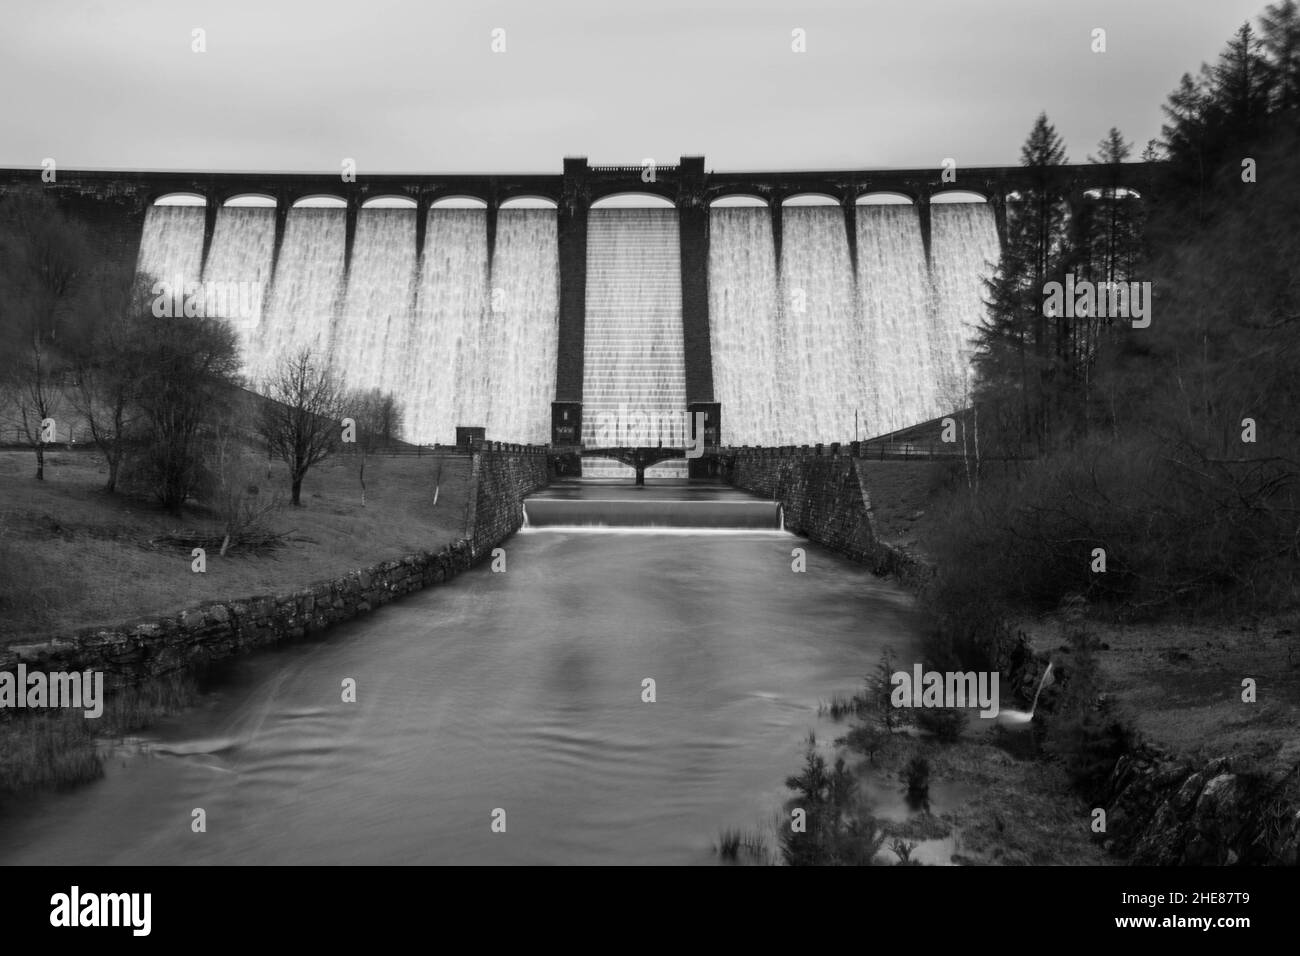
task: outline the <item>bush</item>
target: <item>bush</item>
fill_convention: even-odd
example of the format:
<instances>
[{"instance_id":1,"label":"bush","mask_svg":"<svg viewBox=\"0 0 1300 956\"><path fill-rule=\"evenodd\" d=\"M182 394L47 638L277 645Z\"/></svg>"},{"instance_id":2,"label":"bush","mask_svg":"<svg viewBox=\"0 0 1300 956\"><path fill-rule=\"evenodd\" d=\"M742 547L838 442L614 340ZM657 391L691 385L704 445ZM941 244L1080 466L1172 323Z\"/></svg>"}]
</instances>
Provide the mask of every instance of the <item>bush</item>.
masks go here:
<instances>
[{"instance_id":1,"label":"bush","mask_svg":"<svg viewBox=\"0 0 1300 956\"><path fill-rule=\"evenodd\" d=\"M922 708L916 712L916 723L921 730L931 734L944 743L952 743L960 738L967 724L969 715L967 708Z\"/></svg>"},{"instance_id":2,"label":"bush","mask_svg":"<svg viewBox=\"0 0 1300 956\"><path fill-rule=\"evenodd\" d=\"M924 756L915 755L908 762L901 772L901 776L907 788L908 795L914 799L920 801L928 800L931 772L930 764Z\"/></svg>"},{"instance_id":3,"label":"bush","mask_svg":"<svg viewBox=\"0 0 1300 956\"><path fill-rule=\"evenodd\" d=\"M781 852L787 865L871 865L885 838L858 795L856 779L841 757L836 759L833 769L828 770L825 759L817 750L815 737L809 734L802 773L787 779L786 786L797 795L787 805L792 823L781 830ZM797 809L804 810L804 829L795 831L792 812Z\"/></svg>"},{"instance_id":4,"label":"bush","mask_svg":"<svg viewBox=\"0 0 1300 956\"><path fill-rule=\"evenodd\" d=\"M1090 637L1085 630L1077 628L1069 632L1072 662L1052 719L1047 725L1045 751L1061 759L1074 786L1088 799L1095 800L1103 797L1105 786L1118 758L1134 749L1136 732L1116 713L1110 700L1100 695L1100 679Z\"/></svg>"},{"instance_id":5,"label":"bush","mask_svg":"<svg viewBox=\"0 0 1300 956\"><path fill-rule=\"evenodd\" d=\"M985 482L978 494L958 493L950 498L932 548L940 568L926 597L949 644L960 655L991 638L1007 608L1053 609L1071 593L1133 613L1151 613L1164 608L1214 605L1236 596L1282 595L1296 579L1296 548L1279 511L1289 504L1289 466L1282 462L1215 461L1198 456L1193 449L1143 437L1084 442L1029 465L1023 478L1006 477ZM1105 549L1105 573L1093 571L1094 547Z\"/></svg>"}]
</instances>

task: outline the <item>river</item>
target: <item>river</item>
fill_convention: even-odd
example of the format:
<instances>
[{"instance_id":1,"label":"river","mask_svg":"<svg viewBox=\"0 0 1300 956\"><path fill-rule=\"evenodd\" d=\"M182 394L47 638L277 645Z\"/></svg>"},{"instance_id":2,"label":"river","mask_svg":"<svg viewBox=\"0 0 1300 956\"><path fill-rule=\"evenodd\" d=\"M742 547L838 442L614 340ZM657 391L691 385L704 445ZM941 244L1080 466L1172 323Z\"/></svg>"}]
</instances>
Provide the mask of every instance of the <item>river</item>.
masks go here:
<instances>
[{"instance_id":1,"label":"river","mask_svg":"<svg viewBox=\"0 0 1300 956\"><path fill-rule=\"evenodd\" d=\"M915 646L917 627L911 597L894 584L783 530L575 527L526 528L504 544L504 573L485 563L455 579L313 638L237 659L212 674L198 705L138 736L110 743L103 779L71 791L47 795L0 824L0 864L373 864L711 863L719 830L769 821L787 795L781 782L800 768L806 733L827 739L842 731L818 716L819 702L856 689L887 643L901 654ZM646 499L743 500L736 491L651 483L639 491ZM576 483L545 493L547 499L601 499L634 500L635 489ZM806 549L807 572L791 571L793 548ZM191 830L194 809L205 811L206 833ZM356 703L342 702L344 680L356 682ZM655 680L655 702L642 701L645 678ZM491 828L495 810L504 810L505 833Z\"/></svg>"}]
</instances>

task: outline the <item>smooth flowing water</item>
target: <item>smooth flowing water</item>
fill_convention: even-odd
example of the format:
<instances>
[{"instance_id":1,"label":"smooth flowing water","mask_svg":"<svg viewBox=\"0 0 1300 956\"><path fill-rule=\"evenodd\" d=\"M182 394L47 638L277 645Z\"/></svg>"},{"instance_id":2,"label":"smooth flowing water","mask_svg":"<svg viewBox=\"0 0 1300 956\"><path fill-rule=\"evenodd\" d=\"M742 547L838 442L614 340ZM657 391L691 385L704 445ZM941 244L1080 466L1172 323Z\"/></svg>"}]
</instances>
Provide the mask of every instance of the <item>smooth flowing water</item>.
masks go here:
<instances>
[{"instance_id":1,"label":"smooth flowing water","mask_svg":"<svg viewBox=\"0 0 1300 956\"><path fill-rule=\"evenodd\" d=\"M229 664L198 707L113 750L102 781L41 799L40 806L0 822L0 863L709 863L721 828L758 826L788 798L782 780L799 770L807 731L826 741L842 730L818 719L819 702L857 689L887 643L904 656L914 647L912 598L862 569L783 531L525 531L504 543L508 570L494 574L487 565L327 633ZM644 496L725 502L751 500L724 490L677 489L651 482ZM587 490L575 485L553 491L550 499L626 498L627 488ZM791 573L791 548L808 549L808 572ZM356 680L357 703L340 701L344 678ZM191 832L193 809L206 810L207 833ZM506 811L506 833L491 832L495 809ZM642 702L644 678L656 681L656 702Z\"/></svg>"}]
</instances>

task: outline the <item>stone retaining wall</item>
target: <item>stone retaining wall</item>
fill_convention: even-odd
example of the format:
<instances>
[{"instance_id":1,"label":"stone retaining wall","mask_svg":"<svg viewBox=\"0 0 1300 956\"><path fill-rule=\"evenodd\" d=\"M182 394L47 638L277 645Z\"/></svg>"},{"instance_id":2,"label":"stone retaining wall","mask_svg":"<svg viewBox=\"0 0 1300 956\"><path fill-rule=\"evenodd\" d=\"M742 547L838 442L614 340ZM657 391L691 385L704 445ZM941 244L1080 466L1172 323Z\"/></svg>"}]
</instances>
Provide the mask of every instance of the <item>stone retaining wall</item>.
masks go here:
<instances>
[{"instance_id":1,"label":"stone retaining wall","mask_svg":"<svg viewBox=\"0 0 1300 956\"><path fill-rule=\"evenodd\" d=\"M466 537L436 552L423 552L380 563L292 592L233 599L186 609L176 615L105 629L85 629L70 639L0 648L0 671L13 671L20 661L32 669L50 671L103 670L110 686L189 669L242 652L314 633L367 612L417 590L447 581L487 556L493 547L518 529L522 522L522 498L547 484L545 449L534 446L507 446L489 442L473 455L468 502L473 502Z\"/></svg>"},{"instance_id":2,"label":"stone retaining wall","mask_svg":"<svg viewBox=\"0 0 1300 956\"><path fill-rule=\"evenodd\" d=\"M719 458L723 479L738 488L767 499L779 501L783 509L785 528L870 567L873 573L894 575L907 587L918 587L932 572L930 565L917 555L901 547L880 541L875 533L871 509L867 460L842 453L839 445L824 447L746 448L726 450Z\"/></svg>"}]
</instances>

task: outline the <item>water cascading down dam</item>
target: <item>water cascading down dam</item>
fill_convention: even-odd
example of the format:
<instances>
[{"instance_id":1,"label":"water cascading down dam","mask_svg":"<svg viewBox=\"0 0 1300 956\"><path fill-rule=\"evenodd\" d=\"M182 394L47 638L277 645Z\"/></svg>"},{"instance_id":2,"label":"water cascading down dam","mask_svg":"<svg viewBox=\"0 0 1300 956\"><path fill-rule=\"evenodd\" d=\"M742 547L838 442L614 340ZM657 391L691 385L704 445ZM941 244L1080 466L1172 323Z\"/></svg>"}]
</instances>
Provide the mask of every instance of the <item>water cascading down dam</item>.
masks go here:
<instances>
[{"instance_id":1,"label":"water cascading down dam","mask_svg":"<svg viewBox=\"0 0 1300 956\"><path fill-rule=\"evenodd\" d=\"M227 310L244 346L244 370L254 388L292 351L306 347L330 362L352 388L390 390L405 407L407 441L450 444L459 425L483 427L489 440L580 447L682 448L693 412L707 413L715 446L810 444L874 437L949 413L967 402L971 332L983 316L983 281L993 268L1015 190L1044 185L1020 167L970 168L946 183L940 169L749 173L706 173L702 157L688 157L646 179L640 166L604 167L566 158L563 175L374 175L346 183L330 175L62 172L50 191L71 206L90 210L141 272L171 281L220 283L254 289ZM1049 172L1051 186L1076 209L1097 185L1098 166L1060 166ZM650 193L664 208L607 208L602 201L623 193ZM1105 172L1144 190L1152 173L1142 163ZM588 458L586 475L629 475L627 465ZM697 474L695 462L663 461L650 474ZM829 205L800 204L808 194L830 198ZM10 171L0 184L18 182L31 171ZM971 201L941 202L954 189Z\"/></svg>"}]
</instances>

